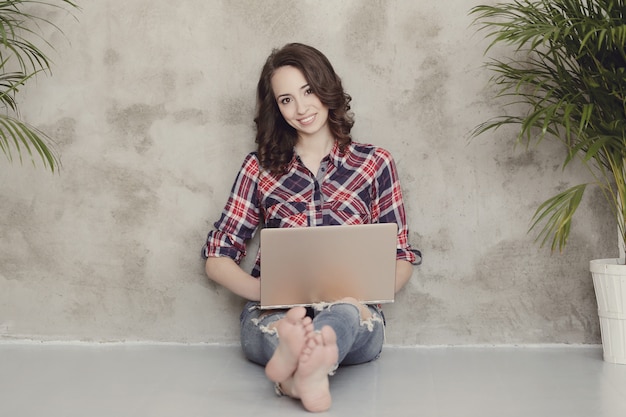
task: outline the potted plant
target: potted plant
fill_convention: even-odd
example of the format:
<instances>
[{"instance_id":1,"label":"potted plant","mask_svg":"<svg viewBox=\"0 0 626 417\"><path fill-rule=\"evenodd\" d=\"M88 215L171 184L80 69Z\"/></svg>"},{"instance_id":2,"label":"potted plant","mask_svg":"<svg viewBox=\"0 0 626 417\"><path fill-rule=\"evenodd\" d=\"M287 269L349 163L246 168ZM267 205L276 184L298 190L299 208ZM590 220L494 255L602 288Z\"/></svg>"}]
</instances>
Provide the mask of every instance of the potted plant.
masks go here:
<instances>
[{"instance_id":1,"label":"potted plant","mask_svg":"<svg viewBox=\"0 0 626 417\"><path fill-rule=\"evenodd\" d=\"M37 16L27 11L30 5L53 7L60 7L64 6L40 0L10 0L0 2L0 108L4 111L0 111L0 148L9 161L13 161L16 155L21 162L25 153L34 163L36 159L41 159L43 165L53 172L59 167L59 160L50 145L50 138L43 132L21 120L16 99L16 94L21 86L27 81L41 72L50 72L50 61L45 52L32 41L38 40L50 47L51 45L36 31L42 23L51 25L58 29L53 23L46 19ZM58 1L73 8L78 7L73 2L66 0Z\"/></svg>"},{"instance_id":2,"label":"potted plant","mask_svg":"<svg viewBox=\"0 0 626 417\"><path fill-rule=\"evenodd\" d=\"M515 125L519 130L515 143L538 144L547 138L564 144L564 168L576 160L590 173L591 182L576 185L552 197L539 206L532 219L531 229L538 229L538 240L543 244L549 243L552 250L563 250L566 245L573 217L588 187L598 186L616 217L621 246L626 238L626 0L515 0L491 5L479 5L470 10L479 32L483 32L490 41L485 54L496 45L512 47L511 57L504 59L489 59L485 65L492 74L491 82L497 87L496 96L522 113L505 114L480 124L471 132L473 137L506 125ZM623 259L603 259L590 262L598 306L605 361L626 364L626 266Z\"/></svg>"}]
</instances>

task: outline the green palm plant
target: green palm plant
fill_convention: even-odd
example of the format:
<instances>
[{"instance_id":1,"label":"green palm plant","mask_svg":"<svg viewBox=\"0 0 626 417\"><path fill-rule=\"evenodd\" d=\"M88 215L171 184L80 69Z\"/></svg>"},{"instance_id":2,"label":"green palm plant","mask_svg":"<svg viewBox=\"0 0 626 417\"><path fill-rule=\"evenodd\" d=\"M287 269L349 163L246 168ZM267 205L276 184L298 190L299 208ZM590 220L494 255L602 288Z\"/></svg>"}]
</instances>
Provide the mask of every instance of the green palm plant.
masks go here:
<instances>
[{"instance_id":1,"label":"green palm plant","mask_svg":"<svg viewBox=\"0 0 626 417\"><path fill-rule=\"evenodd\" d=\"M9 1L0 1L0 110L0 141L0 148L9 161L13 161L16 154L21 162L23 153L27 153L31 160L41 159L43 165L53 172L59 167L59 160L51 146L51 140L45 133L21 120L16 99L16 94L21 86L41 72L51 73L51 62L44 51L33 42L38 41L49 47L52 47L37 30L42 24L51 25L58 29L52 22L27 11L30 6L41 7L59 7L68 6L76 9L76 4L67 0L59 0L60 4L35 0Z\"/></svg>"},{"instance_id":2,"label":"green palm plant","mask_svg":"<svg viewBox=\"0 0 626 417\"><path fill-rule=\"evenodd\" d=\"M551 250L563 250L567 242L573 217L589 185L599 187L617 219L619 233L626 241L626 11L625 0L553 0L517 1L475 6L469 13L474 16L474 24L491 42L485 50L485 55L496 45L512 47L511 57L504 59L489 59L484 66L492 73L491 81L497 88L496 97L517 108L518 114L505 114L480 124L472 131L472 137L511 124L520 128L515 143L537 144L546 139L557 140L564 145L564 167L577 159L590 171L591 182L576 185L552 197L539 206L532 218L530 229L540 228L537 239L544 245L551 241Z\"/></svg>"}]
</instances>

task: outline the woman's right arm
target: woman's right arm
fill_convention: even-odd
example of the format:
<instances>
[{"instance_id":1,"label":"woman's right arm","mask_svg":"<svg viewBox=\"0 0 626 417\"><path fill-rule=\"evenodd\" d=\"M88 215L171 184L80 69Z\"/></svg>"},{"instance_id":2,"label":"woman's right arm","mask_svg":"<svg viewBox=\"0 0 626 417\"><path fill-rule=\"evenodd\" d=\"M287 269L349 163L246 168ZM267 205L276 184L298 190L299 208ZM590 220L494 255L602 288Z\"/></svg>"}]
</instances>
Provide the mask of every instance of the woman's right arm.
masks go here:
<instances>
[{"instance_id":1,"label":"woman's right arm","mask_svg":"<svg viewBox=\"0 0 626 417\"><path fill-rule=\"evenodd\" d=\"M222 256L220 257L208 257L206 261L205 268L206 273L209 278L219 284L236 294L250 301L260 301L260 278L255 278L251 275L245 272L234 260L229 257Z\"/></svg>"},{"instance_id":2,"label":"woman's right arm","mask_svg":"<svg viewBox=\"0 0 626 417\"><path fill-rule=\"evenodd\" d=\"M259 175L259 164L255 152L247 155L234 183L228 200L220 218L215 224L215 230L209 233L206 243L203 249L203 255L206 259L205 270L208 277L215 282L244 298L251 301L260 301L260 279L255 278L241 269L238 263L246 250L246 241L252 238L259 223L260 210L257 198L257 186Z\"/></svg>"}]
</instances>

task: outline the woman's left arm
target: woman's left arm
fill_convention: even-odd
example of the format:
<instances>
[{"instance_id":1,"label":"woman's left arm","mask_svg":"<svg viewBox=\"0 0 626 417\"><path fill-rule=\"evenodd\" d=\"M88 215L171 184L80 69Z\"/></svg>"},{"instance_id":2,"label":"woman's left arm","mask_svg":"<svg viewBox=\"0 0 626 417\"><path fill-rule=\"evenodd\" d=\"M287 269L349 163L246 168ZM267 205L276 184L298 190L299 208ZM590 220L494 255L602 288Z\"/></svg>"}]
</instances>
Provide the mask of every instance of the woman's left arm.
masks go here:
<instances>
[{"instance_id":1,"label":"woman's left arm","mask_svg":"<svg viewBox=\"0 0 626 417\"><path fill-rule=\"evenodd\" d=\"M379 155L376 184L377 194L376 205L375 203L377 221L385 223L396 223L398 226L398 235L396 269L396 281L395 290L397 294L406 284L412 276L414 262L418 261L416 255L418 252L413 250L408 241L408 229L404 207L403 196L393 158L387 151L379 148Z\"/></svg>"},{"instance_id":2,"label":"woman's left arm","mask_svg":"<svg viewBox=\"0 0 626 417\"><path fill-rule=\"evenodd\" d=\"M403 288L412 276L413 269L413 265L409 262L405 260L396 260L396 269L395 292L397 293Z\"/></svg>"}]
</instances>

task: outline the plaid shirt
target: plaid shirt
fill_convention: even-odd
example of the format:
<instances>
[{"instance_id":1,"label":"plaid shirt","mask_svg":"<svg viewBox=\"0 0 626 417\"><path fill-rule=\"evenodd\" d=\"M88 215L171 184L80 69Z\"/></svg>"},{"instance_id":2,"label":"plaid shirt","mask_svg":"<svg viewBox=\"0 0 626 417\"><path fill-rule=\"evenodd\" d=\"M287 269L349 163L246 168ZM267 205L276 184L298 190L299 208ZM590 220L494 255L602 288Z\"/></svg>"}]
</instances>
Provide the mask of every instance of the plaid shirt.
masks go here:
<instances>
[{"instance_id":1,"label":"plaid shirt","mask_svg":"<svg viewBox=\"0 0 626 417\"><path fill-rule=\"evenodd\" d=\"M376 146L353 143L341 154L336 143L328 156L322 160L317 176L312 174L295 154L285 174L276 175L261 169L256 152L248 154L234 183L230 196L219 220L214 224L215 229L209 233L202 252L203 257L229 256L238 263L246 253L246 243L255 233L259 225L263 223L266 227L295 227L376 223L398 223L397 258L415 263L420 253L410 247L401 190L394 162L389 152ZM251 275L260 277L260 249Z\"/></svg>"}]
</instances>

